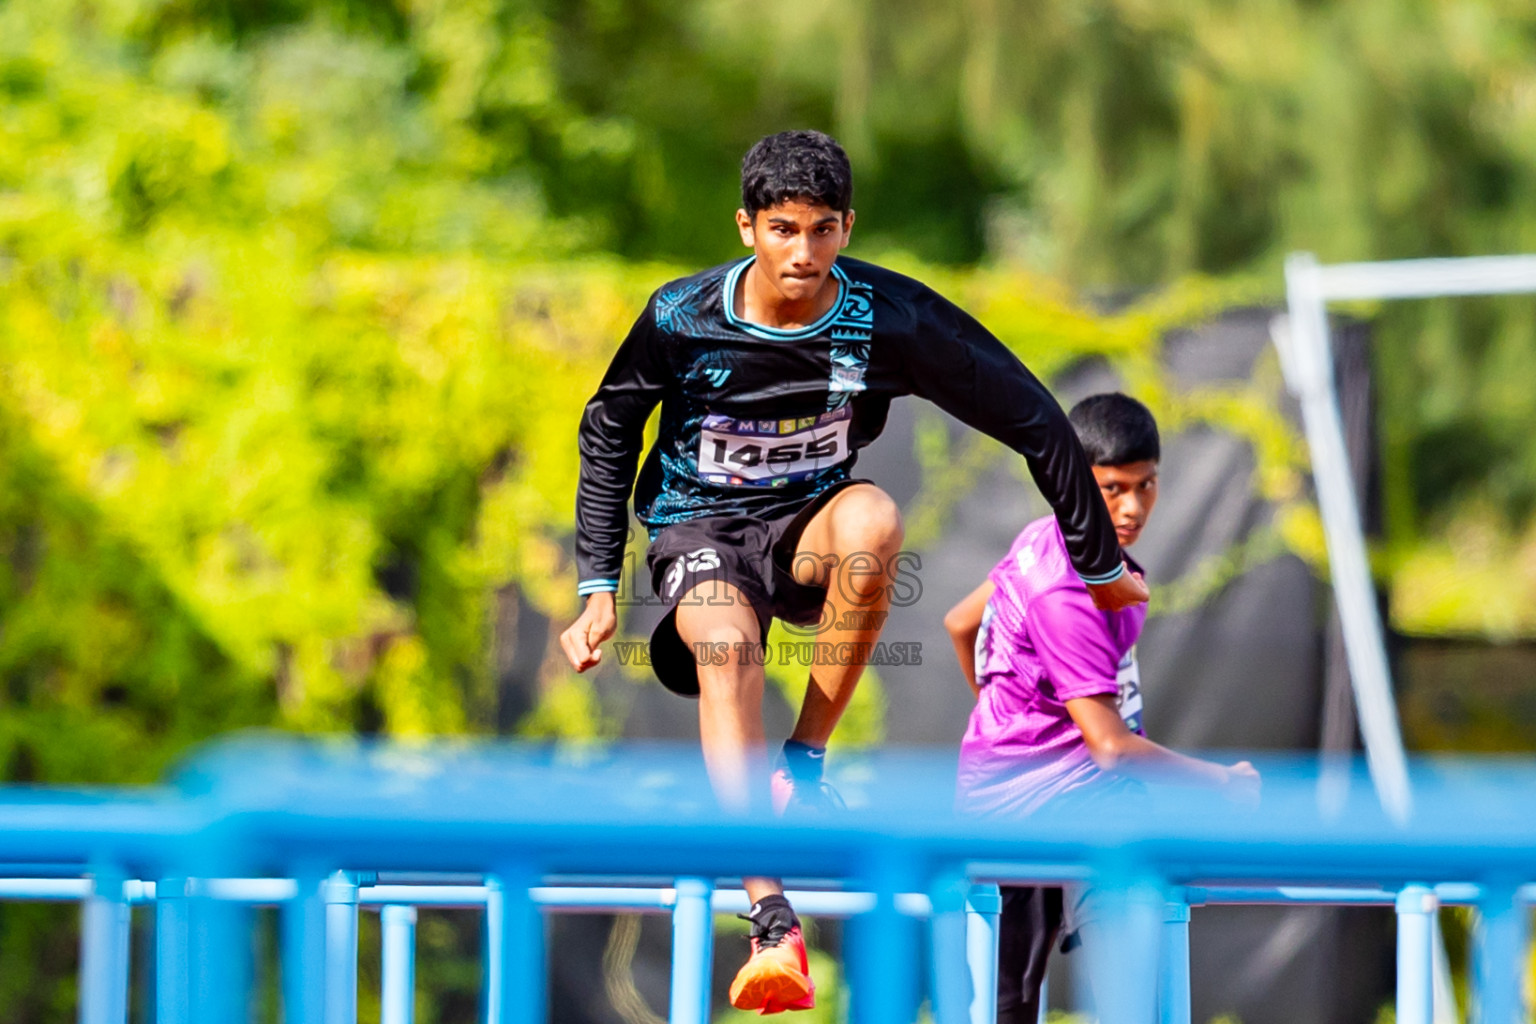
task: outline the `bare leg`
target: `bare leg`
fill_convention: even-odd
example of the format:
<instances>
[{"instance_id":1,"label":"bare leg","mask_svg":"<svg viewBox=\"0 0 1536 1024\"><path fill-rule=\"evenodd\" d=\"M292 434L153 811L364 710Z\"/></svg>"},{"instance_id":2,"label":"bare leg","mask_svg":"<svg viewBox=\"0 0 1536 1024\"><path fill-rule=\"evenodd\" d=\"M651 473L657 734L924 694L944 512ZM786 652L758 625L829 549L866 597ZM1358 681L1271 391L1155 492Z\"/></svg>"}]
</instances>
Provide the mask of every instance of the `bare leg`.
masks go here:
<instances>
[{"instance_id":1,"label":"bare leg","mask_svg":"<svg viewBox=\"0 0 1536 1024\"><path fill-rule=\"evenodd\" d=\"M699 658L698 675L700 687L699 715L701 747L713 789L724 808L740 813L769 806L768 777L761 707L764 690L764 668L753 659L740 657L741 644L759 644L760 632L756 614L743 594L731 584L708 582L693 589L678 603L676 624L679 636L693 650L728 651L726 658ZM778 880L763 878L746 878L743 885L751 901L784 891Z\"/></svg>"},{"instance_id":2,"label":"bare leg","mask_svg":"<svg viewBox=\"0 0 1536 1024\"><path fill-rule=\"evenodd\" d=\"M827 585L829 627L816 634L817 643L861 645L849 649L866 652L878 640L890 603L890 568L904 537L899 509L891 498L874 485L854 485L836 495L812 519L800 537L794 568L797 581ZM850 700L865 667L868 654L859 654L846 664L813 664L802 708L791 738L814 747L825 747Z\"/></svg>"}]
</instances>

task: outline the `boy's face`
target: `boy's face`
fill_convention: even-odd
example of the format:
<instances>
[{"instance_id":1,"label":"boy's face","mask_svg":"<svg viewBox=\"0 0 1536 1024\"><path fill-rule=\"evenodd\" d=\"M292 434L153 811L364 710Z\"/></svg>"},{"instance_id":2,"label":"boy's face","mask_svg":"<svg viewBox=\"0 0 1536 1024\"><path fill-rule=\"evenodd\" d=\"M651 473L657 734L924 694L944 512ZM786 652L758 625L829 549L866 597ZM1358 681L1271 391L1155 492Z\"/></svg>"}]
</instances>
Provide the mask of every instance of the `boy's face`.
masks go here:
<instances>
[{"instance_id":1,"label":"boy's face","mask_svg":"<svg viewBox=\"0 0 1536 1024\"><path fill-rule=\"evenodd\" d=\"M828 207L800 200L788 200L749 217L745 210L738 210L736 216L742 242L754 250L759 271L787 302L803 302L815 298L825 284L839 251L848 244L854 217L853 212L840 213Z\"/></svg>"},{"instance_id":2,"label":"boy's face","mask_svg":"<svg viewBox=\"0 0 1536 1024\"><path fill-rule=\"evenodd\" d=\"M1109 510L1121 547L1128 547L1135 543L1151 514L1158 496L1158 462L1153 459L1112 466L1093 466L1093 472Z\"/></svg>"}]
</instances>

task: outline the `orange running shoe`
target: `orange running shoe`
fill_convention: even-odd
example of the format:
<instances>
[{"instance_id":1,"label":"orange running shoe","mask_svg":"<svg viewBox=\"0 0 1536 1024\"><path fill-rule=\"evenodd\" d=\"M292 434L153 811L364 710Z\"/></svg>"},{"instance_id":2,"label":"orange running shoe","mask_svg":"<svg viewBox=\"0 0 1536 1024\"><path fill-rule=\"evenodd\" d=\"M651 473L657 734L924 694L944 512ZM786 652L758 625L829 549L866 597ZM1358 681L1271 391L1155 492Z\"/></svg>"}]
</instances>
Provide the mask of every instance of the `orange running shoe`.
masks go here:
<instances>
[{"instance_id":1,"label":"orange running shoe","mask_svg":"<svg viewBox=\"0 0 1536 1024\"><path fill-rule=\"evenodd\" d=\"M731 1005L739 1009L757 1009L761 1014L810 1009L815 1006L813 981L810 976L802 929L783 897L768 897L753 908L750 958L738 973L730 988Z\"/></svg>"}]
</instances>

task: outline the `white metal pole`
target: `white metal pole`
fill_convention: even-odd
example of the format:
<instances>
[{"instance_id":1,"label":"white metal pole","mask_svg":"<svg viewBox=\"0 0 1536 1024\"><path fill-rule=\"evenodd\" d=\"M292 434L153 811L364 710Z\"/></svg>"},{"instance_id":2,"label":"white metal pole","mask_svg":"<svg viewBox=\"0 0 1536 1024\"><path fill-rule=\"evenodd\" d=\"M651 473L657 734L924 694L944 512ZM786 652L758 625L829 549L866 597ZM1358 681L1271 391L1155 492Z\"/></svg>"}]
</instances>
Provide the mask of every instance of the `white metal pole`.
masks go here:
<instances>
[{"instance_id":1,"label":"white metal pole","mask_svg":"<svg viewBox=\"0 0 1536 1024\"><path fill-rule=\"evenodd\" d=\"M1320 266L1311 254L1297 253L1286 262L1289 323L1276 323L1272 333L1289 387L1301 401L1345 644L1363 737L1374 784L1385 808L1401 820L1411 811L1411 793L1385 649L1384 633L1371 587L1363 533L1351 483L1333 373L1326 307L1328 300L1396 299L1524 293L1536 292L1536 256L1528 255L1357 263ZM1457 1018L1438 916L1432 922L1434 953L1434 1017L1437 1024L1448 1024ZM1337 782L1337 774L1329 773L1324 780Z\"/></svg>"},{"instance_id":2,"label":"white metal pole","mask_svg":"<svg viewBox=\"0 0 1536 1024\"><path fill-rule=\"evenodd\" d=\"M1288 329L1274 331L1288 385L1300 400L1339 613L1363 739L1374 785L1385 809L1400 821L1412 811L1407 766L1392 692L1384 640L1349 464L1337 399L1326 310L1320 284L1320 268L1312 254L1299 253L1287 259L1286 272L1289 313Z\"/></svg>"}]
</instances>

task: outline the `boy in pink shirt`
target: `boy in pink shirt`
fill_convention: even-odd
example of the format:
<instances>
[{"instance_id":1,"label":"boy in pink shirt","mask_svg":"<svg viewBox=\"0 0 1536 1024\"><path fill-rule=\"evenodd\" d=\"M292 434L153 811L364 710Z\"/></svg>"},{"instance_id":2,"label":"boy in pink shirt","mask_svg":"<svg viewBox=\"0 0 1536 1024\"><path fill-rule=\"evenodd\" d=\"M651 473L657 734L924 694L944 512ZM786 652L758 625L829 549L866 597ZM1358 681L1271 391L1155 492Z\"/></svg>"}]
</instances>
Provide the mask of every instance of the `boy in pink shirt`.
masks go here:
<instances>
[{"instance_id":1,"label":"boy in pink shirt","mask_svg":"<svg viewBox=\"0 0 1536 1024\"><path fill-rule=\"evenodd\" d=\"M1155 773L1159 779L1221 787L1238 802L1256 802L1260 778L1248 761L1226 766L1181 755L1146 739L1142 726L1142 700L1134 648L1146 618L1145 604L1110 612L1099 611L1068 560L1055 519L1046 516L1027 525L986 581L944 618L962 668L977 698L961 748L957 800L961 809L984 814L1025 815L1049 801L1087 800L1140 774ZM1123 550L1138 539L1157 500L1160 443L1155 421L1145 406L1121 393L1093 395L1074 407L1068 416L1091 461ZM1003 887L997 1024L1036 1024L1039 1012L1039 991L1052 945L1066 923L1068 944L1092 925L1093 911L1087 891L1070 891L1070 914L1060 888ZM1142 569L1126 555L1128 569L1140 576Z\"/></svg>"}]
</instances>

